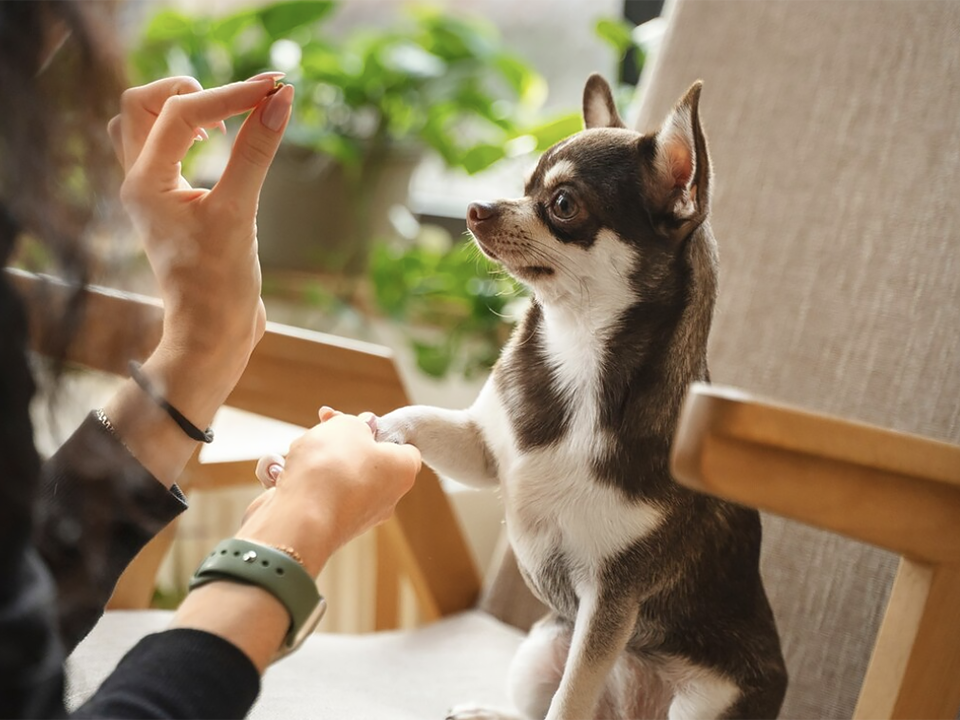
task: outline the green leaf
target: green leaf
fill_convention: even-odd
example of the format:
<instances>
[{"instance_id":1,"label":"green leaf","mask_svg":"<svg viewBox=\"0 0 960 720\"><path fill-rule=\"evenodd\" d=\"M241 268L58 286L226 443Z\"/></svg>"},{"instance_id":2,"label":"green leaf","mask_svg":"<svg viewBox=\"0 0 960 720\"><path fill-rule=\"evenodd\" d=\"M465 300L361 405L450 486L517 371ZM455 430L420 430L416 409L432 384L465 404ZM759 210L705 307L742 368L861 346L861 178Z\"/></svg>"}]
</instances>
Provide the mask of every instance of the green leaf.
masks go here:
<instances>
[{"instance_id":1,"label":"green leaf","mask_svg":"<svg viewBox=\"0 0 960 720\"><path fill-rule=\"evenodd\" d=\"M148 42L163 42L180 39L187 35L192 35L195 28L195 20L177 11L168 10L157 13L149 23L144 34L144 40Z\"/></svg>"},{"instance_id":2,"label":"green leaf","mask_svg":"<svg viewBox=\"0 0 960 720\"><path fill-rule=\"evenodd\" d=\"M337 6L333 0L288 0L269 5L262 9L260 13L261 22L268 35L274 40L284 38L295 29L318 22L329 16Z\"/></svg>"},{"instance_id":3,"label":"green leaf","mask_svg":"<svg viewBox=\"0 0 960 720\"><path fill-rule=\"evenodd\" d=\"M446 375L451 365L452 357L450 349L445 343L435 344L429 344L414 340L412 344L416 359L417 365L424 373L431 377L441 378Z\"/></svg>"},{"instance_id":4,"label":"green leaf","mask_svg":"<svg viewBox=\"0 0 960 720\"><path fill-rule=\"evenodd\" d=\"M227 16L223 17L213 22L208 36L210 39L228 46L232 46L243 31L256 21L257 14L253 11L243 11Z\"/></svg>"},{"instance_id":5,"label":"green leaf","mask_svg":"<svg viewBox=\"0 0 960 720\"><path fill-rule=\"evenodd\" d=\"M542 76L522 60L512 55L503 53L494 60L494 65L501 75L509 84L516 93L520 102L532 108L539 107L544 102L547 92L547 84Z\"/></svg>"},{"instance_id":6,"label":"green leaf","mask_svg":"<svg viewBox=\"0 0 960 720\"><path fill-rule=\"evenodd\" d=\"M414 42L400 42L383 48L379 55L380 62L389 70L405 75L420 78L437 78L443 76L447 70L447 63L441 58L425 50Z\"/></svg>"},{"instance_id":7,"label":"green leaf","mask_svg":"<svg viewBox=\"0 0 960 720\"><path fill-rule=\"evenodd\" d=\"M621 19L614 20L608 19L601 19L596 22L595 31L599 37L605 41L615 50L618 55L622 57L627 50L634 45L632 34L633 25L626 21Z\"/></svg>"},{"instance_id":8,"label":"green leaf","mask_svg":"<svg viewBox=\"0 0 960 720\"><path fill-rule=\"evenodd\" d=\"M537 126L524 130L521 134L533 136L536 140L536 152L542 152L558 142L578 132L583 129L583 121L579 112L571 112Z\"/></svg>"},{"instance_id":9,"label":"green leaf","mask_svg":"<svg viewBox=\"0 0 960 720\"><path fill-rule=\"evenodd\" d=\"M503 145L479 144L467 150L462 156L460 162L467 173L473 174L489 167L505 156L505 150Z\"/></svg>"}]
</instances>

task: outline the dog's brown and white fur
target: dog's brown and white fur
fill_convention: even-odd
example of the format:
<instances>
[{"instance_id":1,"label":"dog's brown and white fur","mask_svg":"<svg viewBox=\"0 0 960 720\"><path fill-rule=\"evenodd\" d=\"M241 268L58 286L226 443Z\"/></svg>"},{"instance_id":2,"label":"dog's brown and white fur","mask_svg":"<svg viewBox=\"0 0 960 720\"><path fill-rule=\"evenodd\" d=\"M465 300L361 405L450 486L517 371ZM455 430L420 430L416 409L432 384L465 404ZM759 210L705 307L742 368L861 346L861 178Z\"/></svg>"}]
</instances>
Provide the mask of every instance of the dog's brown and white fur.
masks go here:
<instances>
[{"instance_id":1,"label":"dog's brown and white fur","mask_svg":"<svg viewBox=\"0 0 960 720\"><path fill-rule=\"evenodd\" d=\"M534 300L473 406L461 412L413 405L378 419L378 439L413 442L436 471L471 485L501 485L510 542L529 587L553 610L529 634L510 669L514 711L463 706L454 712L456 719L513 717L563 719L661 717L672 718L775 717L782 702L787 679L773 617L758 573L760 527L758 513L683 489L669 476L668 456L683 394L691 382L708 379L706 348L717 285L716 245L709 224L710 164L699 116L700 83L691 88L656 133L645 135L624 128L605 80L594 74L584 92L585 130L545 152L520 199L471 204L467 222L480 249L533 290Z\"/></svg>"}]
</instances>

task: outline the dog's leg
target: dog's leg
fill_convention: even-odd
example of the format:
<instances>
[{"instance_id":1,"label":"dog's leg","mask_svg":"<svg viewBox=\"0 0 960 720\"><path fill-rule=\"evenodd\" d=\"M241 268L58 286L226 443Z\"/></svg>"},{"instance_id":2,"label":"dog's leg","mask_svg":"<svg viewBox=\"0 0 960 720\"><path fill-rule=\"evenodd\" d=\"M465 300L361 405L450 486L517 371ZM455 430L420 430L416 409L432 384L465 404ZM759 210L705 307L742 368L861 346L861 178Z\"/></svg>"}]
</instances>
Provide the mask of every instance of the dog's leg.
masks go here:
<instances>
[{"instance_id":1,"label":"dog's leg","mask_svg":"<svg viewBox=\"0 0 960 720\"><path fill-rule=\"evenodd\" d=\"M448 715L448 720L542 720L546 715L561 680L571 641L571 626L561 621L553 614L549 614L533 626L514 656L509 672L509 694L516 711L470 704L460 704Z\"/></svg>"},{"instance_id":2,"label":"dog's leg","mask_svg":"<svg viewBox=\"0 0 960 720\"><path fill-rule=\"evenodd\" d=\"M509 673L509 693L512 701L525 717L539 719L545 717L560 684L571 644L572 629L570 625L559 620L556 615L550 614L535 624L515 655Z\"/></svg>"},{"instance_id":3,"label":"dog's leg","mask_svg":"<svg viewBox=\"0 0 960 720\"><path fill-rule=\"evenodd\" d=\"M568 658L559 687L546 716L546 720L577 720L594 717L600 699L604 691L609 673L624 650L632 634L637 616L637 607L627 597L607 600L591 593L585 593L581 595Z\"/></svg>"},{"instance_id":4,"label":"dog's leg","mask_svg":"<svg viewBox=\"0 0 960 720\"><path fill-rule=\"evenodd\" d=\"M377 419L377 440L382 441L414 444L421 452L424 461L440 474L472 486L483 487L497 484L496 466L470 410L454 410L418 405L399 408Z\"/></svg>"}]
</instances>

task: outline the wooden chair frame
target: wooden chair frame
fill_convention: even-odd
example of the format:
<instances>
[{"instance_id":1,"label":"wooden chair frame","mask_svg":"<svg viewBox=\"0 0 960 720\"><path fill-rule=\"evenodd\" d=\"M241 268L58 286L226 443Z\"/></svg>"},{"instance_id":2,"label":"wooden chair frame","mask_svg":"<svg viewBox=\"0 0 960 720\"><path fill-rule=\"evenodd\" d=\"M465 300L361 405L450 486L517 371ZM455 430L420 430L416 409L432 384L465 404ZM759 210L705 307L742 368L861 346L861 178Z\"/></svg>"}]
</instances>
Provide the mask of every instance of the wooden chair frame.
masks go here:
<instances>
[{"instance_id":1,"label":"wooden chair frame","mask_svg":"<svg viewBox=\"0 0 960 720\"><path fill-rule=\"evenodd\" d=\"M676 479L693 488L882 547L903 556L855 711L854 718L955 718L960 702L960 447L953 445L761 401L733 390L695 383L686 399L673 450L672 467Z\"/></svg>"},{"instance_id":2,"label":"wooden chair frame","mask_svg":"<svg viewBox=\"0 0 960 720\"><path fill-rule=\"evenodd\" d=\"M306 427L315 425L317 409L323 403L349 413L371 411L380 414L410 403L390 352L387 348L268 322L266 333L256 348L243 375L226 404L259 415ZM424 465L413 490L401 501L393 518L377 530L376 629L389 629L399 625L399 577L408 577L418 602L421 617L428 621L474 606L480 591L480 577L451 506L435 474ZM161 335L163 312L158 300L92 287L84 290L85 318L65 356L71 364L124 376L129 359L143 360L156 346ZM34 351L48 355L56 346L54 321L69 295L67 286L56 280L7 268L8 277L27 302ZM174 537L171 526L146 547L122 579L111 602L111 608L141 608L149 606L158 568ZM183 487L188 491L255 483L255 460L202 465L195 455L185 471Z\"/></svg>"}]
</instances>

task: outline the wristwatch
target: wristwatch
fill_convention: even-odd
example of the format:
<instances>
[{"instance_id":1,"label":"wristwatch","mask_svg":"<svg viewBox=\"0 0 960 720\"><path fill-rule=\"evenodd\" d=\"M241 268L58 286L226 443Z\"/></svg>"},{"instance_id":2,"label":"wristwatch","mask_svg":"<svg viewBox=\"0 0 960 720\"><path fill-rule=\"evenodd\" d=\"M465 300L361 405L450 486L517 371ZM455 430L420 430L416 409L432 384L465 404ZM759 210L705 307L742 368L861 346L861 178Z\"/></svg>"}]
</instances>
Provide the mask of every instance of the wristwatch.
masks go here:
<instances>
[{"instance_id":1,"label":"wristwatch","mask_svg":"<svg viewBox=\"0 0 960 720\"><path fill-rule=\"evenodd\" d=\"M326 601L317 589L314 580L302 565L285 552L263 544L231 537L220 542L196 570L189 586L191 590L211 582L223 580L259 586L274 595L288 610L291 620L290 628L275 659L282 657L298 648L315 628L326 610Z\"/></svg>"}]
</instances>

